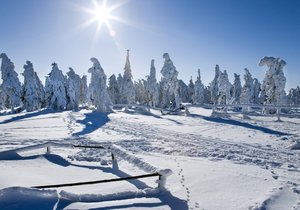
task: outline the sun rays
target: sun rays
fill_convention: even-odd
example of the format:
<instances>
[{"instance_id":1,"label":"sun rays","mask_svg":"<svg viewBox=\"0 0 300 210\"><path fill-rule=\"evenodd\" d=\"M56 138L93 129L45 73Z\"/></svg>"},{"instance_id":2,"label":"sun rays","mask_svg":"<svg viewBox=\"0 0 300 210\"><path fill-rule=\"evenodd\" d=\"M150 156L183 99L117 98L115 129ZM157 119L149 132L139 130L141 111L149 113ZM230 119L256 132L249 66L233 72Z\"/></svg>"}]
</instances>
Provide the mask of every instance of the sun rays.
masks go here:
<instances>
[{"instance_id":1,"label":"sun rays","mask_svg":"<svg viewBox=\"0 0 300 210\"><path fill-rule=\"evenodd\" d=\"M118 22L123 24L130 25L129 23L122 18L114 14L115 11L121 7L126 3L127 3L127 0L119 1L115 2L115 4L109 5L107 0L98 1L96 0L91 0L89 7L87 7L79 6L81 12L83 12L87 14L88 15L86 21L81 24L80 27L82 29L89 27L95 27L95 31L93 43L95 43L101 36L105 35L105 34L110 36L113 40L116 46L119 47L119 44L117 40L117 35L118 35L117 31L113 26L113 22Z\"/></svg>"}]
</instances>

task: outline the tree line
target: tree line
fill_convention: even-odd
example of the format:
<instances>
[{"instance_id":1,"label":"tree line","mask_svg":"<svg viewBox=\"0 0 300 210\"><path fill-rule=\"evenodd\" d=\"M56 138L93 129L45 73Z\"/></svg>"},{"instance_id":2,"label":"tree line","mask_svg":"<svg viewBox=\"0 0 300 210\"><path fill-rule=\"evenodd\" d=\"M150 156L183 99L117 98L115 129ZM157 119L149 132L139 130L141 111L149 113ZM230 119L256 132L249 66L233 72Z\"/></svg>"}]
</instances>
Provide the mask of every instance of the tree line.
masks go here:
<instances>
[{"instance_id":1,"label":"tree line","mask_svg":"<svg viewBox=\"0 0 300 210\"><path fill-rule=\"evenodd\" d=\"M34 70L33 65L29 60L23 67L25 71L21 74L24 78L24 84L20 82L13 63L4 52L0 55L1 61L1 73L2 83L0 86L0 110L11 109L11 113L24 110L29 111L39 110L43 108L51 108L55 110L77 110L81 106L95 107L98 112L111 112L111 104L141 104L156 107L172 109L180 108L181 103L202 104L258 104L281 105L300 105L300 87L292 88L287 95L285 91L286 80L283 69L287 62L279 58L269 57L262 58L259 63L260 66L267 66L267 70L264 79L261 84L257 78L253 78L249 70L245 68L244 83L242 87L240 75L234 73L234 82L231 84L226 70L221 71L219 65L216 65L214 79L206 86L202 83L200 69L198 73L195 83L191 77L188 85L178 78L178 72L168 53L163 54L164 64L160 72L162 76L160 81L157 81L155 64L154 60L151 60L150 67L150 73L146 78L135 81L133 79L129 56L129 50L127 50L124 73L110 76L107 83L107 77L99 61L95 58L91 58L92 67L87 70L91 75L89 86L86 75L79 77L71 67L65 76L56 63L52 63L52 68L50 73L46 76L45 87Z\"/></svg>"}]
</instances>

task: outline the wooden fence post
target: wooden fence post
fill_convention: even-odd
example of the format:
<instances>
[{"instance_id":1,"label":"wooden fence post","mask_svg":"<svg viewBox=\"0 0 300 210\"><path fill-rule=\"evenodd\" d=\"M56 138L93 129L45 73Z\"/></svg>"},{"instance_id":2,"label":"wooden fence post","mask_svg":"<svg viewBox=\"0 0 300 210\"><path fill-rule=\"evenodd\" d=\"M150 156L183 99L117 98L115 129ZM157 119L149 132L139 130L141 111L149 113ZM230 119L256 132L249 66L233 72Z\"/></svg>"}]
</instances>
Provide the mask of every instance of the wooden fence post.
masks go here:
<instances>
[{"instance_id":1,"label":"wooden fence post","mask_svg":"<svg viewBox=\"0 0 300 210\"><path fill-rule=\"evenodd\" d=\"M276 111L277 117L277 121L281 121L280 116L280 114L281 108L277 108L277 113Z\"/></svg>"},{"instance_id":2,"label":"wooden fence post","mask_svg":"<svg viewBox=\"0 0 300 210\"><path fill-rule=\"evenodd\" d=\"M112 168L115 169L119 169L118 165L117 160L114 153L112 152L111 151L112 163Z\"/></svg>"},{"instance_id":3,"label":"wooden fence post","mask_svg":"<svg viewBox=\"0 0 300 210\"><path fill-rule=\"evenodd\" d=\"M51 154L51 147L49 146L47 146L47 154Z\"/></svg>"}]
</instances>

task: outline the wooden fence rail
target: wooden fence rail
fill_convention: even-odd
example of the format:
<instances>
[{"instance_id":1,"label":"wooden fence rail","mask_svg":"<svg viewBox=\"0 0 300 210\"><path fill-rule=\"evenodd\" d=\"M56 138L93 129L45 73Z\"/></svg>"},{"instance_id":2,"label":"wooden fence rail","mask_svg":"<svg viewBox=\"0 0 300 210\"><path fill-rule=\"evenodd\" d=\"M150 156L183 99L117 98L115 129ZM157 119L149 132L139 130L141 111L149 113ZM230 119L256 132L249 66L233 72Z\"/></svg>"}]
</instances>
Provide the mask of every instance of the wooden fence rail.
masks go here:
<instances>
[{"instance_id":1,"label":"wooden fence rail","mask_svg":"<svg viewBox=\"0 0 300 210\"><path fill-rule=\"evenodd\" d=\"M73 147L78 148L93 148L102 149L106 149L106 148L102 146L98 146L86 145L73 145Z\"/></svg>"},{"instance_id":2,"label":"wooden fence rail","mask_svg":"<svg viewBox=\"0 0 300 210\"><path fill-rule=\"evenodd\" d=\"M73 186L85 185L94 184L105 183L123 181L135 179L139 179L158 176L159 181L158 182L158 188L161 189L165 189L165 184L166 176L159 173L160 172L157 172L153 173L134 176L117 178L113 179L99 180L82 182L70 183L61 184L47 185L34 186L31 188L55 188ZM47 153L51 153L51 147L55 147L76 148L89 148L102 149L106 149L110 150L112 149L108 146L106 147L98 145L83 145L63 144L50 142L46 142L46 143L35 145L4 151L0 152L0 156L8 154L12 152L22 152L34 150L44 148L46 147L47 151ZM112 157L113 165L117 163L116 162L115 155L113 151L110 151Z\"/></svg>"},{"instance_id":3,"label":"wooden fence rail","mask_svg":"<svg viewBox=\"0 0 300 210\"><path fill-rule=\"evenodd\" d=\"M56 188L63 187L74 186L87 185L103 183L115 182L122 181L145 178L157 176L158 176L160 180L161 176L159 173L153 173L151 174L147 174L135 176L125 177L112 179L100 180L92 181L82 182L70 183L62 184L48 185L34 186L31 188L36 188L40 189L47 188ZM158 188L160 187L158 183Z\"/></svg>"}]
</instances>

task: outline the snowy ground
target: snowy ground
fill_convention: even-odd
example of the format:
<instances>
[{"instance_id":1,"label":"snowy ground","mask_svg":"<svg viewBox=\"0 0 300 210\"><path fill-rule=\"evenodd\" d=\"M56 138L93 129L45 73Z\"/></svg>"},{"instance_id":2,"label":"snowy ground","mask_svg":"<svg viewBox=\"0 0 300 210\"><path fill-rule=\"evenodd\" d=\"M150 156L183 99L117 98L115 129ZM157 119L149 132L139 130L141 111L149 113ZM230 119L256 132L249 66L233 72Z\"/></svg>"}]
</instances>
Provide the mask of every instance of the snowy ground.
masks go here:
<instances>
[{"instance_id":1,"label":"snowy ground","mask_svg":"<svg viewBox=\"0 0 300 210\"><path fill-rule=\"evenodd\" d=\"M157 194L155 177L135 181L57 188L45 190L32 189L31 186L109 179L144 174L143 170L125 161L122 156L117 156L119 169L112 168L109 153L95 149L53 148L51 154L45 154L45 150L41 149L9 156L0 154L0 209L62 209L180 209L300 209L300 150L289 150L289 146L300 140L300 118L281 118L283 122L277 122L275 117L256 117L246 120L238 115L227 118L210 117L211 110L192 106L189 116L161 115L159 111L153 110L149 113L139 110L132 110L126 113L118 111L108 115L96 113L89 110L82 110L78 112L67 111L58 113L47 110L37 112L0 116L0 152L21 147L48 142L78 144L91 144L100 143L104 145L116 144L146 163L158 168L169 168L174 172L167 180L167 192ZM124 201L113 199L122 197L123 192ZM129 196L137 191L139 196ZM150 189L146 194L144 188Z\"/></svg>"}]
</instances>

